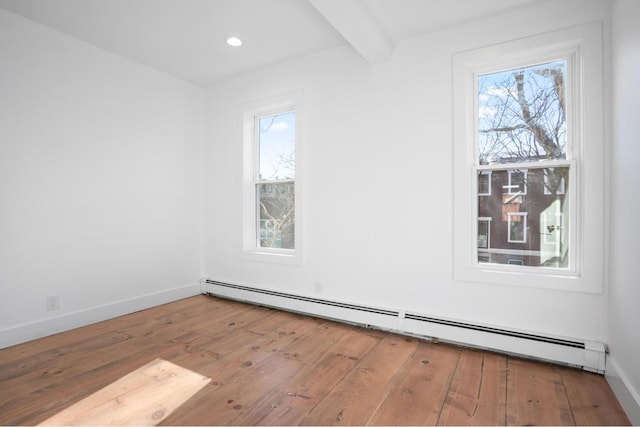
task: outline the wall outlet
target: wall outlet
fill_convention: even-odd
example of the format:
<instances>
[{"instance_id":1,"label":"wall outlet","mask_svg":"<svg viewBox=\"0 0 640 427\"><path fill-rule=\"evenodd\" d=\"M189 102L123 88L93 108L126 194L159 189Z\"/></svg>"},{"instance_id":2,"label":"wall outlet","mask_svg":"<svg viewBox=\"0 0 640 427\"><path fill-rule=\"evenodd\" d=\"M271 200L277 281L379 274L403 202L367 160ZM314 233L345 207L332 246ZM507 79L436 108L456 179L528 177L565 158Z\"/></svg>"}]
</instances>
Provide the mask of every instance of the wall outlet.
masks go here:
<instances>
[{"instance_id":1,"label":"wall outlet","mask_svg":"<svg viewBox=\"0 0 640 427\"><path fill-rule=\"evenodd\" d=\"M315 294L321 294L322 290L322 286L321 282L313 282L313 290Z\"/></svg>"},{"instance_id":2,"label":"wall outlet","mask_svg":"<svg viewBox=\"0 0 640 427\"><path fill-rule=\"evenodd\" d=\"M54 311L59 309L60 307L60 303L59 296L50 296L46 298L46 307L47 311Z\"/></svg>"}]
</instances>

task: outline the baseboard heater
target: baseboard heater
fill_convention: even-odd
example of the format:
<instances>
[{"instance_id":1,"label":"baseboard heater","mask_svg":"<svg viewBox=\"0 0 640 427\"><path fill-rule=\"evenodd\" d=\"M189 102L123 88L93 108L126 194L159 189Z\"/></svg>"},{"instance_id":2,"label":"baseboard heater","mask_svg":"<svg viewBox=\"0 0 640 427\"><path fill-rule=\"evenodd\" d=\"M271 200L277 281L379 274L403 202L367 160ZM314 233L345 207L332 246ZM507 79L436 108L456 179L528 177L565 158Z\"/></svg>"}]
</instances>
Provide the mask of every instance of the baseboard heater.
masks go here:
<instances>
[{"instance_id":1,"label":"baseboard heater","mask_svg":"<svg viewBox=\"0 0 640 427\"><path fill-rule=\"evenodd\" d=\"M315 316L424 338L428 338L485 349L575 366L593 372L603 374L605 370L605 345L599 342L555 337L491 326L434 317L402 310L374 307L253 287L207 279L202 279L201 284L202 293L216 296Z\"/></svg>"}]
</instances>

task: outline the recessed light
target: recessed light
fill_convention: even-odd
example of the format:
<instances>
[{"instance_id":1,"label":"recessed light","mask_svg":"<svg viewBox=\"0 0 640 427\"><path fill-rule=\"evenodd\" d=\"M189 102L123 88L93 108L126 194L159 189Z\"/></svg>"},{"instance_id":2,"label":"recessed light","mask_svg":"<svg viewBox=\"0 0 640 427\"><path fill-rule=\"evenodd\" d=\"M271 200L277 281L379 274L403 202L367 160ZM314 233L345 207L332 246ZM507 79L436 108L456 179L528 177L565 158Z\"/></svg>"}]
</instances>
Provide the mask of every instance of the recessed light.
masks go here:
<instances>
[{"instance_id":1,"label":"recessed light","mask_svg":"<svg viewBox=\"0 0 640 427\"><path fill-rule=\"evenodd\" d=\"M242 40L237 37L233 36L231 37L230 37L226 40L227 44L233 47L238 47L242 45Z\"/></svg>"}]
</instances>

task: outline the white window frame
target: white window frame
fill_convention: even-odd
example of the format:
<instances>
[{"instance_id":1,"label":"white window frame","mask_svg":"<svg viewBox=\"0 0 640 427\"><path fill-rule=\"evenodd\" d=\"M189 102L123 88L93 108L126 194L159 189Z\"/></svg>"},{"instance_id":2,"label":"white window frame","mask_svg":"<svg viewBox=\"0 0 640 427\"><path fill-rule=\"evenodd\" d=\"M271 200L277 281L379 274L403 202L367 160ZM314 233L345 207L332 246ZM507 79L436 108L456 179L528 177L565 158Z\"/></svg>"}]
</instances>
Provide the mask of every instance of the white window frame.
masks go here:
<instances>
[{"instance_id":1,"label":"white window frame","mask_svg":"<svg viewBox=\"0 0 640 427\"><path fill-rule=\"evenodd\" d=\"M242 246L241 257L250 260L299 265L303 263L304 244L303 225L303 175L302 171L303 149L302 139L303 133L302 91L298 91L240 106L242 118L242 131L243 137L242 152ZM286 182L294 181L295 224L294 222L295 244L295 249L271 248L261 247L259 243L259 233L260 223L258 205L257 183L266 184L273 181L258 181L257 176L257 170L259 158L259 144L257 128L257 118L290 111L294 111L296 116L295 151L295 178Z\"/></svg>"},{"instance_id":2,"label":"white window frame","mask_svg":"<svg viewBox=\"0 0 640 427\"><path fill-rule=\"evenodd\" d=\"M507 242L512 243L527 243L527 217L529 215L525 212L507 212L508 225L507 238ZM512 218L516 216L522 217L520 218L522 219L518 222L522 222L523 226L523 236L522 240L516 240L512 239L511 233L512 223L513 223Z\"/></svg>"},{"instance_id":3,"label":"white window frame","mask_svg":"<svg viewBox=\"0 0 640 427\"><path fill-rule=\"evenodd\" d=\"M604 87L602 41L602 22L595 22L458 53L453 58L454 143L453 147L454 169L453 173L454 193L453 219L454 251L453 280L458 281L595 293L601 293L604 280L604 145ZM477 172L494 168L478 164L476 147L477 129L477 94L476 83L478 75L551 61L566 58L570 85L567 101L567 132L570 143L567 149L567 160L503 165L502 169L528 169L542 167L560 167L569 165L570 171L568 194L570 210L568 221L569 228L570 266L565 269L547 267L519 266L478 262L477 235L477 215L478 211Z\"/></svg>"}]
</instances>

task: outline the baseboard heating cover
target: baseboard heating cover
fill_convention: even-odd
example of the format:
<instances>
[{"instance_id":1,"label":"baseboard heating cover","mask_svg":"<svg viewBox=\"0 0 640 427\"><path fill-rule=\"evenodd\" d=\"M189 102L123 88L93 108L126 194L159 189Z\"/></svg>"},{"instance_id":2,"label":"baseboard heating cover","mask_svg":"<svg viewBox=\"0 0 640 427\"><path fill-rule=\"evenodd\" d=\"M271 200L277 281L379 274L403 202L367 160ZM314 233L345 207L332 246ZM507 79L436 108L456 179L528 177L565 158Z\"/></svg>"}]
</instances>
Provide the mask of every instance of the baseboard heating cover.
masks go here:
<instances>
[{"instance_id":1,"label":"baseboard heating cover","mask_svg":"<svg viewBox=\"0 0 640 427\"><path fill-rule=\"evenodd\" d=\"M585 370L602 374L605 370L605 344L598 342L549 336L532 333L429 316L422 314L386 308L373 307L350 303L259 288L207 279L201 279L201 291L206 294L305 314L409 335L436 339L444 341L580 367Z\"/></svg>"}]
</instances>

